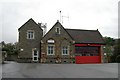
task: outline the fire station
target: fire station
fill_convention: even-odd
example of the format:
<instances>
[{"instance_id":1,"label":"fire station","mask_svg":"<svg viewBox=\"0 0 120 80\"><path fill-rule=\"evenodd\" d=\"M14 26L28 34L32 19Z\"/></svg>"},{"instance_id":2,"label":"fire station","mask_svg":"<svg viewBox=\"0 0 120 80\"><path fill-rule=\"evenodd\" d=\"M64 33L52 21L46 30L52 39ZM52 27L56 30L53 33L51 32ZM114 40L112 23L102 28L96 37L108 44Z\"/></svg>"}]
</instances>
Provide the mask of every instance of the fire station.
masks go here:
<instances>
[{"instance_id":1,"label":"fire station","mask_svg":"<svg viewBox=\"0 0 120 80\"><path fill-rule=\"evenodd\" d=\"M40 23L36 23L33 19L30 19L23 25L18 29L19 31L19 44L20 52L18 55L18 61L21 62L32 62L49 63L58 63L62 64L67 63L86 64L89 63L102 63L102 55L103 57L102 49L103 44L104 46L104 41L102 36L98 29L94 30L75 29L68 29L64 27L63 26L59 21L56 22L49 31L45 34L44 35L45 25L41 25Z\"/></svg>"}]
</instances>

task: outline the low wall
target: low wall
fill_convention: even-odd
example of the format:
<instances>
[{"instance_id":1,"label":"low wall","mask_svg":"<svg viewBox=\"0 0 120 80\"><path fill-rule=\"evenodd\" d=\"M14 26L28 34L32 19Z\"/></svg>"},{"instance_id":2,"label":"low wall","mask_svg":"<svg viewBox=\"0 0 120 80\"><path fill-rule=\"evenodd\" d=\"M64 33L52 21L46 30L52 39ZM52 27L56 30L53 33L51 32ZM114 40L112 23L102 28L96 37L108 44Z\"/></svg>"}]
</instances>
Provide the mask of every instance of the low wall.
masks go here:
<instances>
[{"instance_id":1,"label":"low wall","mask_svg":"<svg viewBox=\"0 0 120 80\"><path fill-rule=\"evenodd\" d=\"M8 56L4 59L7 61L17 61L17 55L6 55Z\"/></svg>"}]
</instances>

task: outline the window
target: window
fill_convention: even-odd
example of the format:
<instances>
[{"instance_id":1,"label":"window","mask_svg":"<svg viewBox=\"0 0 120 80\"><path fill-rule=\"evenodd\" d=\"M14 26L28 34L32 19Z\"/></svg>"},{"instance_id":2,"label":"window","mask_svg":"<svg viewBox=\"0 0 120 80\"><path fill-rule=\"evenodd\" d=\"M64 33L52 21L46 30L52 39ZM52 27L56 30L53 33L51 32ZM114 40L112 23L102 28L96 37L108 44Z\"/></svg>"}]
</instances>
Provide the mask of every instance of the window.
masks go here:
<instances>
[{"instance_id":1,"label":"window","mask_svg":"<svg viewBox=\"0 0 120 80\"><path fill-rule=\"evenodd\" d=\"M34 61L38 61L37 57L34 57Z\"/></svg>"},{"instance_id":2,"label":"window","mask_svg":"<svg viewBox=\"0 0 120 80\"><path fill-rule=\"evenodd\" d=\"M58 27L56 27L56 33L60 34L60 28Z\"/></svg>"},{"instance_id":3,"label":"window","mask_svg":"<svg viewBox=\"0 0 120 80\"><path fill-rule=\"evenodd\" d=\"M62 49L62 55L69 55L68 47L67 46L63 46Z\"/></svg>"},{"instance_id":4,"label":"window","mask_svg":"<svg viewBox=\"0 0 120 80\"><path fill-rule=\"evenodd\" d=\"M34 56L37 56L37 50L34 50Z\"/></svg>"},{"instance_id":5,"label":"window","mask_svg":"<svg viewBox=\"0 0 120 80\"><path fill-rule=\"evenodd\" d=\"M76 46L75 49L75 54L81 56L99 56L99 47L91 47L93 46L90 47L86 46L84 47L80 46Z\"/></svg>"},{"instance_id":6,"label":"window","mask_svg":"<svg viewBox=\"0 0 120 80\"><path fill-rule=\"evenodd\" d=\"M54 55L54 45L48 45L47 50L47 55Z\"/></svg>"},{"instance_id":7,"label":"window","mask_svg":"<svg viewBox=\"0 0 120 80\"><path fill-rule=\"evenodd\" d=\"M27 39L34 39L34 31L32 30L28 30L27 33Z\"/></svg>"}]
</instances>

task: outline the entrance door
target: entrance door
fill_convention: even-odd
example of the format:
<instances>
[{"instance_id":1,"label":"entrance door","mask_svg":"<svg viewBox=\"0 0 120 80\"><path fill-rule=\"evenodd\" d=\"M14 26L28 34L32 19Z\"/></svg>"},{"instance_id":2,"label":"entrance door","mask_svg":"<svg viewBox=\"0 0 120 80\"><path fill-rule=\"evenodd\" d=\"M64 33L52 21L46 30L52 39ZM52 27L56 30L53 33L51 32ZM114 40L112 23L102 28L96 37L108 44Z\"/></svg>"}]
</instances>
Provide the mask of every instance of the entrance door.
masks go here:
<instances>
[{"instance_id":1,"label":"entrance door","mask_svg":"<svg viewBox=\"0 0 120 80\"><path fill-rule=\"evenodd\" d=\"M33 61L38 61L38 55L39 57L38 53L38 50L34 49L33 52Z\"/></svg>"}]
</instances>

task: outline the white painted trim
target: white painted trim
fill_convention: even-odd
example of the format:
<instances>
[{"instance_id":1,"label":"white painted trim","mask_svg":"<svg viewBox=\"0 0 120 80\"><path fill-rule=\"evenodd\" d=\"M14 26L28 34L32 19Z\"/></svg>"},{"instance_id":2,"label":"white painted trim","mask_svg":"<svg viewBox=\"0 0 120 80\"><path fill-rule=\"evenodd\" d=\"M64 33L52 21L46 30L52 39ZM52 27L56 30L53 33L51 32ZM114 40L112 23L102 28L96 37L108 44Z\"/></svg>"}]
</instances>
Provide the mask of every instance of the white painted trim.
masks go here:
<instances>
[{"instance_id":1,"label":"white painted trim","mask_svg":"<svg viewBox=\"0 0 120 80\"><path fill-rule=\"evenodd\" d=\"M55 43L55 41L51 39L46 41L48 42L46 43Z\"/></svg>"},{"instance_id":2,"label":"white painted trim","mask_svg":"<svg viewBox=\"0 0 120 80\"><path fill-rule=\"evenodd\" d=\"M39 55L39 51L35 48L33 48L32 51L32 60L34 61L38 61ZM34 50L37 50L37 55L35 56L34 54ZM38 57L37 58L37 60L34 60L34 57Z\"/></svg>"}]
</instances>

